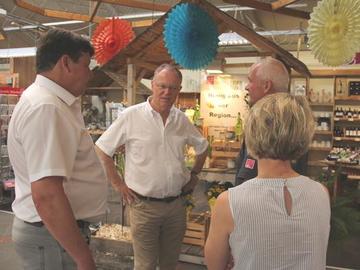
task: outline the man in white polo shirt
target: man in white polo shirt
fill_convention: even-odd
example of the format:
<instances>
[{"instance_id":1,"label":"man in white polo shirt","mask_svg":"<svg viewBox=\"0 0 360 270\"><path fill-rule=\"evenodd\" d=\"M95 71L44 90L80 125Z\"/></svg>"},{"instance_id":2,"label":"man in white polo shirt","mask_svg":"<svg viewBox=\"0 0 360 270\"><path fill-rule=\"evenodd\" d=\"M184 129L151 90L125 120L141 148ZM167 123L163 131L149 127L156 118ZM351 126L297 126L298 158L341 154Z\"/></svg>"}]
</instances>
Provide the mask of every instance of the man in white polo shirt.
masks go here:
<instances>
[{"instance_id":1,"label":"man in white polo shirt","mask_svg":"<svg viewBox=\"0 0 360 270\"><path fill-rule=\"evenodd\" d=\"M16 250L22 261L24 269L67 270L91 270L96 269L88 244L89 236L89 222L95 221L105 213L107 183L101 164L96 155L93 143L85 127L81 112L80 96L84 93L88 81L92 76L89 68L90 58L94 52L88 41L70 32L59 30L50 30L42 40L36 55L38 74L34 83L25 90L15 108L9 125L8 140L9 157L15 171L15 189L16 197L12 207L15 215L12 234Z\"/></svg>"},{"instance_id":2,"label":"man in white polo shirt","mask_svg":"<svg viewBox=\"0 0 360 270\"><path fill-rule=\"evenodd\" d=\"M153 95L145 102L126 109L102 136L98 140L96 149L103 162L107 176L114 186L122 195L124 201L130 204L130 223L133 240L136 270L154 270L158 262L161 270L170 270L175 269L180 251L182 239L186 228L185 207L180 194L192 192L198 180L197 175L201 170L207 154L208 143L182 112L173 106L181 87L182 76L179 70L169 64L163 64L155 70L152 86ZM126 160L125 169L125 179L121 179L116 170L112 157L116 149L121 145L125 145ZM184 161L184 150L186 145L194 146L197 157L191 172L186 168Z\"/></svg>"}]
</instances>

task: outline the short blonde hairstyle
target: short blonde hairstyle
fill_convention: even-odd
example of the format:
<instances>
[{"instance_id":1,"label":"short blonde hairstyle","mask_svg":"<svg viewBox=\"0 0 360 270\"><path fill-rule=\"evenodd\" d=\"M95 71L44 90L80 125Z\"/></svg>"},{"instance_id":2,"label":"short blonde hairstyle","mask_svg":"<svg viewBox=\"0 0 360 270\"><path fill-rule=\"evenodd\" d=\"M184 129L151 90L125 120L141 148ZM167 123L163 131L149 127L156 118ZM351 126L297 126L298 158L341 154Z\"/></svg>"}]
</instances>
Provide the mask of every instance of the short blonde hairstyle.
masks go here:
<instances>
[{"instance_id":1,"label":"short blonde hairstyle","mask_svg":"<svg viewBox=\"0 0 360 270\"><path fill-rule=\"evenodd\" d=\"M257 159L293 160L297 159L307 152L310 143L314 134L315 122L309 105L305 97L297 96L293 96L287 93L277 93L266 96L257 102L251 109L245 127L245 141L250 155Z\"/></svg>"}]
</instances>

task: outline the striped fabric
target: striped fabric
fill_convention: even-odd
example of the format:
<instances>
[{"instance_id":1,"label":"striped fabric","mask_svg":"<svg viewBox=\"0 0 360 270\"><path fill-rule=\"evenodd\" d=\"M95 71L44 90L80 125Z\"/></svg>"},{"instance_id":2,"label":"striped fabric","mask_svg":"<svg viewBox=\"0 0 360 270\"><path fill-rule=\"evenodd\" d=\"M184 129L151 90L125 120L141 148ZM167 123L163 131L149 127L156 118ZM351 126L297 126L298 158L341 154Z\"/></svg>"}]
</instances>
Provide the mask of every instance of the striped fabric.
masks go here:
<instances>
[{"instance_id":1,"label":"striped fabric","mask_svg":"<svg viewBox=\"0 0 360 270\"><path fill-rule=\"evenodd\" d=\"M326 259L326 252L330 227L330 209L329 198L321 184L302 175L294 178L282 179L271 179L255 178L246 182L239 186L229 189L229 199L230 207L234 220L234 230L231 234L229 239L231 250L234 260L234 269L243 270L289 269L294 270L316 270L325 269ZM284 184L290 192L292 200L292 207L290 216L286 211L284 197Z\"/></svg>"}]
</instances>

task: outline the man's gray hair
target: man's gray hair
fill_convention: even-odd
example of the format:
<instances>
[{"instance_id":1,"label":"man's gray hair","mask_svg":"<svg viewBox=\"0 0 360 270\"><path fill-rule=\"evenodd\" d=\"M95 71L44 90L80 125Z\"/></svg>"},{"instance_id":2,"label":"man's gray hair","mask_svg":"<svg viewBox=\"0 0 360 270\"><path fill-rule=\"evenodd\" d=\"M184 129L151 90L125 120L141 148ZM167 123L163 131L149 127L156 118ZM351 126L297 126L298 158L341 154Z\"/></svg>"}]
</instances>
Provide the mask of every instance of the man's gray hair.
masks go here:
<instances>
[{"instance_id":1,"label":"man's gray hair","mask_svg":"<svg viewBox=\"0 0 360 270\"><path fill-rule=\"evenodd\" d=\"M159 66L158 66L154 72L154 77L163 70L167 70L174 71L177 75L181 82L182 80L182 74L179 69L175 66L167 63L164 63Z\"/></svg>"},{"instance_id":2,"label":"man's gray hair","mask_svg":"<svg viewBox=\"0 0 360 270\"><path fill-rule=\"evenodd\" d=\"M289 82L290 80L289 73L284 64L280 61L274 58L270 57L266 57L266 58L259 60L258 67L256 71L257 78L263 81L271 81L273 88L273 92L289 92Z\"/></svg>"}]
</instances>

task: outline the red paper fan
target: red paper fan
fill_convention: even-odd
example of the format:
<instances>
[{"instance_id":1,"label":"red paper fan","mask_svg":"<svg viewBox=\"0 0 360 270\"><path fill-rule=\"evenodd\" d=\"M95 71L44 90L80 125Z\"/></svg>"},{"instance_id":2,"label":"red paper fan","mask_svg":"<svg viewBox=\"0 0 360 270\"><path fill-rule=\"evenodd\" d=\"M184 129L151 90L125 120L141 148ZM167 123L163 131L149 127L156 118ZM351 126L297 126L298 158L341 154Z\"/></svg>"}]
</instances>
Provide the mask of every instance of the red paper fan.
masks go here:
<instances>
[{"instance_id":1,"label":"red paper fan","mask_svg":"<svg viewBox=\"0 0 360 270\"><path fill-rule=\"evenodd\" d=\"M109 61L113 57L121 50L127 46L133 38L134 36L130 22L120 19L111 18L113 19L102 20L94 32L92 39L92 43L95 49L95 57L98 63L102 65Z\"/></svg>"}]
</instances>

